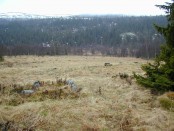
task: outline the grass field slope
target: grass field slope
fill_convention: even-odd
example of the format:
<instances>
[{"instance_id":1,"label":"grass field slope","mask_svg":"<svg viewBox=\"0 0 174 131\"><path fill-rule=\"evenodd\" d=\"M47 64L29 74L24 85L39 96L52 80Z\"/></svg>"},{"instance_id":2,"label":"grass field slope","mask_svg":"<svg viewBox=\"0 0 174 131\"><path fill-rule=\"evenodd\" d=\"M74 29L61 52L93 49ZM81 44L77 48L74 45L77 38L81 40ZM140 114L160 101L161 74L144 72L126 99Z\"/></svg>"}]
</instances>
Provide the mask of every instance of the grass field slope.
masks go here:
<instances>
[{"instance_id":1,"label":"grass field slope","mask_svg":"<svg viewBox=\"0 0 174 131\"><path fill-rule=\"evenodd\" d=\"M78 131L76 130L83 131L174 131L174 121L173 106L171 103L167 103L168 98L166 94L160 95L154 95L147 89L136 84L135 80L132 77L132 72L144 75L141 69L141 65L147 63L147 60L135 58L110 57L94 56L46 56L42 57L32 56L18 56L16 57L4 57L5 61L0 63L0 130L8 130L47 131ZM21 90L33 90L33 85L37 80L44 84L37 89L38 90L31 94L23 94L16 89L20 87ZM67 87L66 81L72 80L79 89L82 89L78 92L73 92L70 87ZM166 103L168 108L169 109L164 109Z\"/></svg>"}]
</instances>

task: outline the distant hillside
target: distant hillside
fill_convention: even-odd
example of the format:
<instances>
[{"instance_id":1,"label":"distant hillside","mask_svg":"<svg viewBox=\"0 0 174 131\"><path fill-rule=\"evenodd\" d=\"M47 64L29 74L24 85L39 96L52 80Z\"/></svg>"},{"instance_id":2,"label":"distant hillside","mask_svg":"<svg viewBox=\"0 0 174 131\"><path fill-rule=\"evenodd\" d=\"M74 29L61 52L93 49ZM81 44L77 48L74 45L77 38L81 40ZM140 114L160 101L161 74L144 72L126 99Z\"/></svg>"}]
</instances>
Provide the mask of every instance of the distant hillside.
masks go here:
<instances>
[{"instance_id":1,"label":"distant hillside","mask_svg":"<svg viewBox=\"0 0 174 131\"><path fill-rule=\"evenodd\" d=\"M95 48L100 47L117 48L126 49L124 48L134 49L143 48L144 45L157 46L162 43L163 43L163 39L159 33L158 35L153 26L154 23L165 26L167 22L165 16L144 16L140 17L118 16L111 15L109 16L75 16L71 17L49 18L42 18L24 19L20 18L12 19L8 19L0 18L0 45L7 46L15 46L19 45L34 46L47 46L51 47L64 46L72 47L89 48L93 47Z\"/></svg>"}]
</instances>

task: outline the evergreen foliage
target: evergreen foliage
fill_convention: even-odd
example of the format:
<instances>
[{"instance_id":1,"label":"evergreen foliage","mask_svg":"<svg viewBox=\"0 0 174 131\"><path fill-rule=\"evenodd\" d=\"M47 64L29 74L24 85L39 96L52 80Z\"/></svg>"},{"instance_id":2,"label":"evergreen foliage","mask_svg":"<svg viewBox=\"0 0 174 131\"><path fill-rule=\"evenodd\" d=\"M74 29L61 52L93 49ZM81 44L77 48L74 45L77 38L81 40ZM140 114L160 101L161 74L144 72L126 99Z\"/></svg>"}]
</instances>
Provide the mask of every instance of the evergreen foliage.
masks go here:
<instances>
[{"instance_id":1,"label":"evergreen foliage","mask_svg":"<svg viewBox=\"0 0 174 131\"><path fill-rule=\"evenodd\" d=\"M149 87L155 89L159 91L170 91L168 90L174 91L174 0L172 0L172 3L166 3L166 5L158 5L159 8L166 10L168 24L166 27L162 27L155 25L157 31L163 35L166 41L166 45L165 43L162 47L161 45L161 50L159 56L156 57L154 62L153 64L149 63L145 65L142 66L142 70L146 72L146 77L134 74L135 77L138 83L147 87Z\"/></svg>"},{"instance_id":2,"label":"evergreen foliage","mask_svg":"<svg viewBox=\"0 0 174 131\"><path fill-rule=\"evenodd\" d=\"M4 57L0 55L0 62L4 61Z\"/></svg>"},{"instance_id":3,"label":"evergreen foliage","mask_svg":"<svg viewBox=\"0 0 174 131\"><path fill-rule=\"evenodd\" d=\"M83 16L76 16L55 18L33 19L6 19L0 18L0 53L7 56L16 55L67 55L71 54L76 55L82 55L87 53L85 52L90 52L94 55L100 52L103 55L127 57L128 56L135 57L148 58L152 58L159 54L160 47L160 43L164 43L164 38L154 29L153 23L157 23L158 25L163 26L167 25L167 20L165 16L120 16L116 15L96 16L91 16L85 15Z\"/></svg>"},{"instance_id":4,"label":"evergreen foliage","mask_svg":"<svg viewBox=\"0 0 174 131\"><path fill-rule=\"evenodd\" d=\"M158 33L154 30L153 24L154 22L165 26L167 22L164 16L144 16L139 17L121 16L80 16L74 17L69 18L58 18L36 19L9 19L11 20L5 19L0 19L0 45L40 45L43 43L57 43L61 45L65 45L67 44L73 46L84 46L95 45L100 44L108 46L127 46L135 47L147 42L153 43L157 40L164 41L161 37L157 39L154 35ZM151 36L154 36L154 40L152 40Z\"/></svg>"}]
</instances>

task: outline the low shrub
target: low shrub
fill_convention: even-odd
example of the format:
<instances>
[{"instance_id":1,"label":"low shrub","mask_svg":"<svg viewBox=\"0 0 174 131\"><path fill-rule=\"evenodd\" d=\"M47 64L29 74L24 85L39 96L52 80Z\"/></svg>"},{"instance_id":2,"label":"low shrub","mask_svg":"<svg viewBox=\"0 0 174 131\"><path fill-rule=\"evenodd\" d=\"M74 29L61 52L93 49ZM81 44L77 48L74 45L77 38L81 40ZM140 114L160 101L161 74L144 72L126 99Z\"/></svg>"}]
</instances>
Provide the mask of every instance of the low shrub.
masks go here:
<instances>
[{"instance_id":1,"label":"low shrub","mask_svg":"<svg viewBox=\"0 0 174 131\"><path fill-rule=\"evenodd\" d=\"M169 110L174 111L174 101L168 98L160 98L159 101L162 107L165 109Z\"/></svg>"},{"instance_id":2,"label":"low shrub","mask_svg":"<svg viewBox=\"0 0 174 131\"><path fill-rule=\"evenodd\" d=\"M4 57L0 55L0 62L3 62L4 61Z\"/></svg>"}]
</instances>

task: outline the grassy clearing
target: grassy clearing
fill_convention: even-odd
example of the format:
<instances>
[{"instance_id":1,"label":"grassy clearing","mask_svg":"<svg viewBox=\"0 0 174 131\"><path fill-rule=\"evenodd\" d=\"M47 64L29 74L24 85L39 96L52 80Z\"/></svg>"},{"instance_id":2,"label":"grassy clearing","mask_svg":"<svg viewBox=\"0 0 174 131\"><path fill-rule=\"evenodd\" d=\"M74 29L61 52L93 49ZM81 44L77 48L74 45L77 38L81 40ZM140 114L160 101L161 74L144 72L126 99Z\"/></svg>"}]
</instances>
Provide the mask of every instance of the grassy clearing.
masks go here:
<instances>
[{"instance_id":1,"label":"grassy clearing","mask_svg":"<svg viewBox=\"0 0 174 131\"><path fill-rule=\"evenodd\" d=\"M17 57L5 57L5 61L0 64L0 84L5 84L9 90L11 84L29 85L38 80L43 81L55 81L56 77L74 80L77 86L83 89L77 97L71 97L68 92L68 97L57 98L47 97L41 101L37 99L39 97L30 97L29 99L20 98L19 94L15 94L9 95L8 93L2 94L1 92L0 101L1 102L0 109L0 122L1 130L5 125L9 126L10 130L65 130L74 131L79 130L88 131L111 130L130 131L134 130L143 131L150 130L157 131L170 130L174 129L174 117L172 112L163 108L160 103L161 97L164 98L173 97L173 95L156 96L151 95L150 91L138 86L133 79L131 84L125 80L115 76L121 73L125 73L131 76L133 71L144 74L143 73L140 68L141 64L148 62L142 59L130 58L100 57L90 56L69 56L53 57L19 56ZM20 99L24 99L24 102L16 105L8 104L11 99L20 101ZM40 88L38 92L44 91L44 89L48 89L52 90L58 87L48 86L44 86L46 87ZM104 63L111 63L113 66L104 66ZM30 100L30 98L35 98L34 100ZM10 67L8 63L11 63Z\"/></svg>"}]
</instances>

